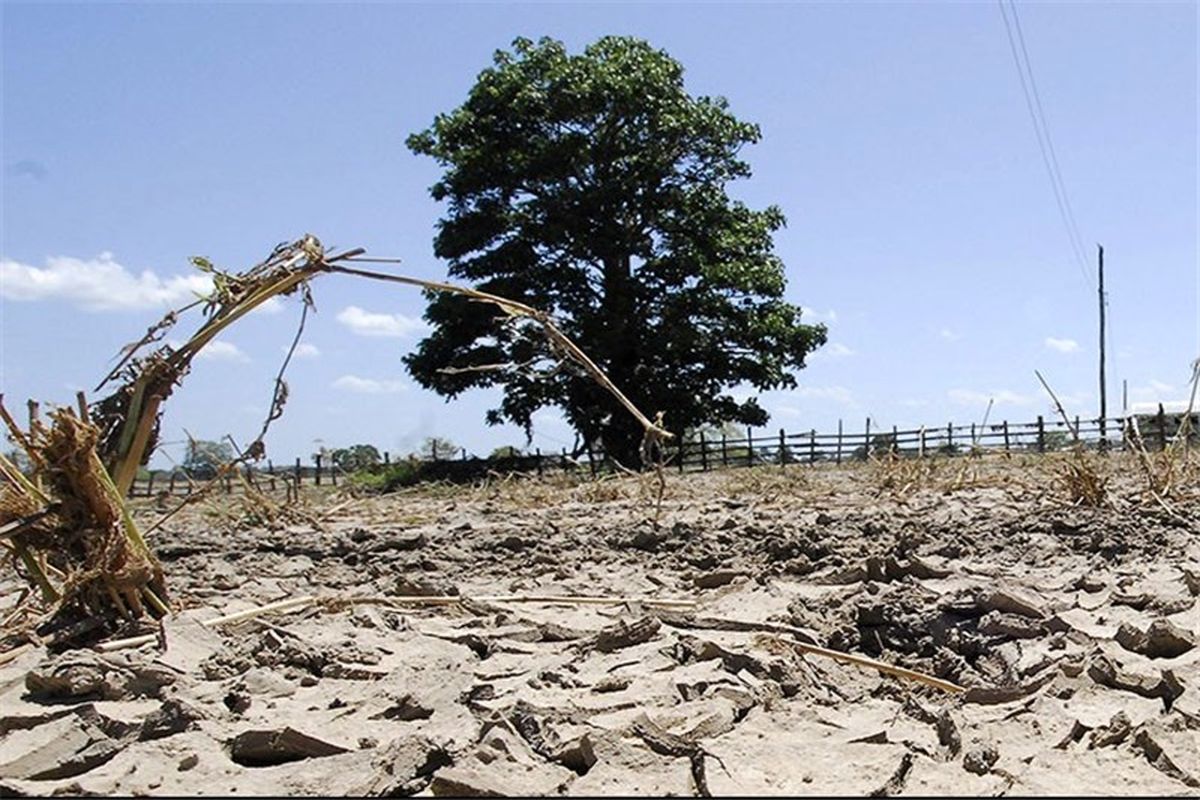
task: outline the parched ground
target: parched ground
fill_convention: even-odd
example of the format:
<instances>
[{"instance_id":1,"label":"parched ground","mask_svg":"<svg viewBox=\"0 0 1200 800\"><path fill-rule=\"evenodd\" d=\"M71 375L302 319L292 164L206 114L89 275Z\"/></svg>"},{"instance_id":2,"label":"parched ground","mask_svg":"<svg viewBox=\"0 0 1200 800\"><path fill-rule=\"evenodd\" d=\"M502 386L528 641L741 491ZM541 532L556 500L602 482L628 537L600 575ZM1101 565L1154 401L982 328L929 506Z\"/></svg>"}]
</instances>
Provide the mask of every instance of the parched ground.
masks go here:
<instances>
[{"instance_id":1,"label":"parched ground","mask_svg":"<svg viewBox=\"0 0 1200 800\"><path fill-rule=\"evenodd\" d=\"M472 795L917 794L1197 794L1200 787L1200 502L1194 484L1163 503L1148 497L1136 463L1116 456L1109 461L1109 503L1099 510L1067 503L1061 460L877 464L838 468L769 467L693 476L668 475L660 505L654 477L589 480L512 478L473 488L433 488L380 498L328 494L291 505L273 530L235 502L189 508L152 536L177 604L186 610L141 647L109 652L28 647L0 667L0 794ZM959 693L795 650L791 642L807 642L917 670L964 687ZM306 594L328 601L215 629L196 621ZM510 602L510 596L621 595L625 603L598 605ZM450 605L412 606L401 597L454 594L467 599ZM0 584L0 607L11 607L19 587L10 577ZM658 607L652 601L695 599L694 607Z\"/></svg>"}]
</instances>

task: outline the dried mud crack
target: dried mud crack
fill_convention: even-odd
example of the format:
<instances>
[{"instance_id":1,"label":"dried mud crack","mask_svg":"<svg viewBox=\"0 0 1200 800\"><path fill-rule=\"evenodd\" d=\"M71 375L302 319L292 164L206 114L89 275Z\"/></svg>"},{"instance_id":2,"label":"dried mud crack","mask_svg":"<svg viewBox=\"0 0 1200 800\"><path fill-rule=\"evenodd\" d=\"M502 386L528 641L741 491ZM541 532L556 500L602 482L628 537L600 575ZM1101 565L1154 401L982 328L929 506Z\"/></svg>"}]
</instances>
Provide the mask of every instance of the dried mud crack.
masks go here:
<instances>
[{"instance_id":1,"label":"dried mud crack","mask_svg":"<svg viewBox=\"0 0 1200 800\"><path fill-rule=\"evenodd\" d=\"M164 621L148 645L116 652L29 646L0 665L0 792L7 794L539 795L922 794L1193 794L1200 783L1200 539L1168 514L1144 513L1134 476L1116 476L1110 487L1122 501L1107 509L1069 508L1047 488L1043 467L1015 464L984 465L962 486L923 485L898 496L867 469L768 468L669 478L659 520L636 477L567 486L551 479L353 499L335 494L309 499L320 523L267 531L215 522L202 506L178 514L150 542L169 572L180 614ZM923 673L966 688L959 693L798 651L792 643L828 648ZM315 604L214 629L197 622L289 597L372 598L370 603ZM613 605L479 601L508 595L628 597ZM462 597L462 601L427 607L388 601L400 597ZM695 608L662 608L636 598L695 598ZM1173 510L1200 519L1200 502L1180 500ZM15 598L20 586L0 584L0 596Z\"/></svg>"}]
</instances>

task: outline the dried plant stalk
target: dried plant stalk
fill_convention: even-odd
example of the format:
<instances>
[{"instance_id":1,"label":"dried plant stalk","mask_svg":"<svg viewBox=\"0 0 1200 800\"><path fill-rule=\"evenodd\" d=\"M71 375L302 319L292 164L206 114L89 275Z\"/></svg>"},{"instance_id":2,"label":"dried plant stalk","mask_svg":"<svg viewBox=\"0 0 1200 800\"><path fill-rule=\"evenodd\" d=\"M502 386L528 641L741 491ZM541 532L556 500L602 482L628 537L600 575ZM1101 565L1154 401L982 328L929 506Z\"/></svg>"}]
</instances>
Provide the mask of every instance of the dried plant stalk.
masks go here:
<instances>
[{"instance_id":1,"label":"dried plant stalk","mask_svg":"<svg viewBox=\"0 0 1200 800\"><path fill-rule=\"evenodd\" d=\"M49 428L40 419L36 403L31 402L29 430L22 430L0 403L0 415L13 441L24 450L32 466L29 477L0 455L0 530L14 525L9 548L56 615L69 609L103 621L169 612L163 571L129 513L125 499L140 466L147 462L159 438L160 408L190 369L192 359L225 329L273 297L301 293L306 314L312 303L308 281L321 274L338 273L453 293L498 306L508 314L535 320L557 353L581 365L594 380L613 395L644 427L646 441L663 441L671 435L637 409L585 353L555 326L549 315L527 305L464 287L337 265L365 252L361 248L328 257L317 237L309 235L277 247L265 261L238 275L219 271L203 259L193 259L193 265L213 276L214 292L181 309L169 312L137 341L123 348L122 358L96 389L115 381L117 388L90 408L81 392L76 406L52 410ZM291 357L290 351L276 379L270 410L256 439L231 463L222 466L221 474L266 454L263 441L271 422L280 416L289 393L282 376ZM202 305L206 319L185 343L177 348L164 344L140 356L141 351L162 341L185 311ZM304 320L303 316L291 349L298 343Z\"/></svg>"}]
</instances>

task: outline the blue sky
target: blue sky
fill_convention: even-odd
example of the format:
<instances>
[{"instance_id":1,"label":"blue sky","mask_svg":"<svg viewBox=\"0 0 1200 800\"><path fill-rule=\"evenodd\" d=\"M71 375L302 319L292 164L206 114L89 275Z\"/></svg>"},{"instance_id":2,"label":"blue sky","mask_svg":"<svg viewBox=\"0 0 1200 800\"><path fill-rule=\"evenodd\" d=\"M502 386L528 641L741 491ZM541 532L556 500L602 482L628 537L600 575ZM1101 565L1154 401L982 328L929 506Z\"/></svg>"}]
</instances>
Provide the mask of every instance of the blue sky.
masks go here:
<instances>
[{"instance_id":1,"label":"blue sky","mask_svg":"<svg viewBox=\"0 0 1200 800\"><path fill-rule=\"evenodd\" d=\"M1191 361L1200 354L1200 273L1197 266L1197 5L1193 3L1018 3L1022 29L1087 260L1087 272L1074 258L1051 192L997 3L669 4L6 4L2 5L3 184L0 241L0 388L14 411L29 397L62 404L97 384L117 351L195 286L186 259L199 253L230 269L250 266L279 242L312 231L329 246L366 246L373 255L403 257L402 273L434 279L446 277L430 243L441 209L427 194L438 166L405 150L403 138L462 102L476 75L516 36L561 38L574 51L605 34L640 35L682 62L691 93L725 95L737 116L762 125L763 141L743 152L756 174L730 191L755 206L780 204L789 220L775 244L789 271L788 297L830 327L830 342L799 376L800 390L765 394L772 428L827 430L871 416L881 427L978 421L993 397L992 419L1028 420L1051 409L1032 372L1040 368L1074 413L1096 413L1095 242L1105 244L1110 317L1109 407L1119 412L1123 378L1134 402L1183 400ZM401 454L435 433L480 452L524 441L520 430L483 424L494 394L479 391L449 403L414 386L399 360L421 335L419 293L326 276L314 283L318 312L306 331L307 352L290 367L291 402L267 441L276 462L361 441ZM253 437L270 397L271 381L300 310L290 301L239 323L167 403L163 439ZM554 451L574 438L555 413L538 415L533 445Z\"/></svg>"}]
</instances>

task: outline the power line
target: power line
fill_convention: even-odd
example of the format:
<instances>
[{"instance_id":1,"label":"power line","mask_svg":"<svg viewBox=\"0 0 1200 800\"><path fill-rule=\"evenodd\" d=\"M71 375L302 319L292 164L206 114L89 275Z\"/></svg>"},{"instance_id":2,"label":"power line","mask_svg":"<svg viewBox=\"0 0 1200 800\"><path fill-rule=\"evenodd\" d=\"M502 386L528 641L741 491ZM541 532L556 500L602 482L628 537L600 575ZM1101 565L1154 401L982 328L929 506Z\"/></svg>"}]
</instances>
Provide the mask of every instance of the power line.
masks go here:
<instances>
[{"instance_id":1,"label":"power line","mask_svg":"<svg viewBox=\"0 0 1200 800\"><path fill-rule=\"evenodd\" d=\"M1003 0L997 0L1004 22L1012 56L1017 69L1027 109L1034 127L1039 149L1045 169L1050 180L1056 203L1076 263L1086 283L1090 285L1091 280L1086 268L1081 241L1060 169L1040 99L1014 3L1008 0L1013 19L1011 24ZM1014 24L1017 32L1015 39L1013 32ZM1018 52L1018 39L1021 47Z\"/></svg>"}]
</instances>

